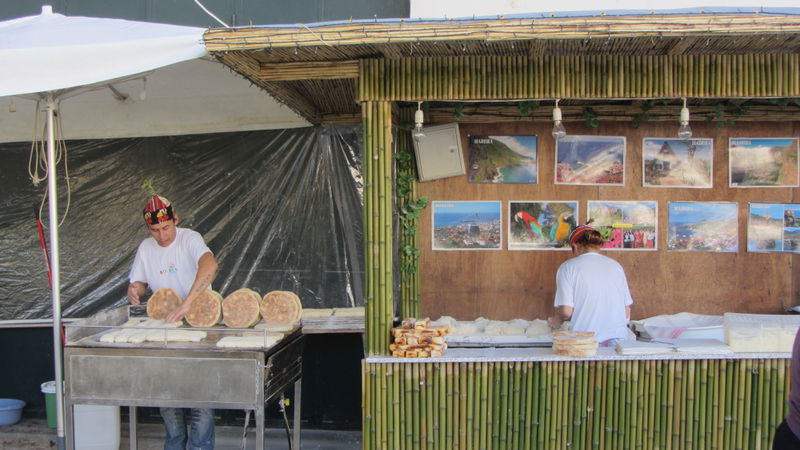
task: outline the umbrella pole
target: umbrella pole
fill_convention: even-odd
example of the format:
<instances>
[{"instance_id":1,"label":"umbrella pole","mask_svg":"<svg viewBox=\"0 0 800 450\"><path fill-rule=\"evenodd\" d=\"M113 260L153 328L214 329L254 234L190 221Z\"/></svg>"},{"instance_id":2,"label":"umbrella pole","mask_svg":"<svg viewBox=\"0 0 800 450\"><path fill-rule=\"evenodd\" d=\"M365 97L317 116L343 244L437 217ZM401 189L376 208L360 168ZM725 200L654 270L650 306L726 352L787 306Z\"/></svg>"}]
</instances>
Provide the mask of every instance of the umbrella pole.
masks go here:
<instances>
[{"instance_id":1,"label":"umbrella pole","mask_svg":"<svg viewBox=\"0 0 800 450\"><path fill-rule=\"evenodd\" d=\"M60 278L59 255L58 226L57 195L56 185L57 171L55 160L55 140L54 125L55 101L52 93L47 93L45 100L46 105L48 181L49 229L50 234L51 254L50 260L52 280L52 289L53 343L56 391L57 433L57 448L61 450L66 448L65 442L64 417L64 402L62 374L61 302L60 297Z\"/></svg>"}]
</instances>

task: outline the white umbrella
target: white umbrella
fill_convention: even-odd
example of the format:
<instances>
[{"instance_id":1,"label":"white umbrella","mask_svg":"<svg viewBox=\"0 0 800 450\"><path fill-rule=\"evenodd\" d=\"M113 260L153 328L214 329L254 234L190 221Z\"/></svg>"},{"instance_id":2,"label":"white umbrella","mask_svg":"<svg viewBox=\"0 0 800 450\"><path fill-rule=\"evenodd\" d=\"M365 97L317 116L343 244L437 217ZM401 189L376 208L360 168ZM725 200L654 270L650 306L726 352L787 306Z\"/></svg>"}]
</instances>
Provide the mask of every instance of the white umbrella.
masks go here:
<instances>
[{"instance_id":1,"label":"white umbrella","mask_svg":"<svg viewBox=\"0 0 800 450\"><path fill-rule=\"evenodd\" d=\"M84 90L97 88L109 82L124 79L179 62L207 55L202 40L204 29L200 28L129 21L116 19L81 17L69 17L53 13L51 6L43 6L41 15L0 22L0 59L3 63L3 69L0 73L0 96L21 95L25 94L38 96L44 102L47 119L47 138L49 235L51 250L53 333L57 410L57 448L65 448L63 406L61 320L57 202L56 184L54 115L58 100Z\"/></svg>"}]
</instances>

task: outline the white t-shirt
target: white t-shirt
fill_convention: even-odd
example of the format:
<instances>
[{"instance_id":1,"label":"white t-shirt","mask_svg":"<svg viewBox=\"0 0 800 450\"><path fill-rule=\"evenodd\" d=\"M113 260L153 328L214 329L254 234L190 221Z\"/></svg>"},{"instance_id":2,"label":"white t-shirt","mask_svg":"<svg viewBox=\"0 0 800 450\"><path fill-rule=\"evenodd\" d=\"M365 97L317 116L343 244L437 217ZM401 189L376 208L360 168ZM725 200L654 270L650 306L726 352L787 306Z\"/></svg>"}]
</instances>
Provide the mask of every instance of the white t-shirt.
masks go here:
<instances>
[{"instance_id":1,"label":"white t-shirt","mask_svg":"<svg viewBox=\"0 0 800 450\"><path fill-rule=\"evenodd\" d=\"M161 288L170 288L175 290L184 300L188 295L197 273L199 260L202 255L210 252L201 235L193 230L182 228L176 228L176 239L167 247L161 247L154 238L150 237L142 241L138 248L130 274L130 283L138 281L147 283L153 292Z\"/></svg>"},{"instance_id":2,"label":"white t-shirt","mask_svg":"<svg viewBox=\"0 0 800 450\"><path fill-rule=\"evenodd\" d=\"M569 306L574 308L571 323L571 331L594 331L598 342L614 338L625 339L628 334L625 306L633 304L623 268L617 261L595 252L588 252L566 261L557 270L557 286L554 306Z\"/></svg>"}]
</instances>

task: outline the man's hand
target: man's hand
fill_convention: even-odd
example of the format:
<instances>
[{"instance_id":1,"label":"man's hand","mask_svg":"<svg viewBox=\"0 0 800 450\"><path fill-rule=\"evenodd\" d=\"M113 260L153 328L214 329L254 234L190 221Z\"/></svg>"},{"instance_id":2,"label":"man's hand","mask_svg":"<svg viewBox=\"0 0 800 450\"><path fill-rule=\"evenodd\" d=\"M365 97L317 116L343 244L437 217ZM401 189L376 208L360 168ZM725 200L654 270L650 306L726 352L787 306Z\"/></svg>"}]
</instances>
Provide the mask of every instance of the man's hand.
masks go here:
<instances>
[{"instance_id":1,"label":"man's hand","mask_svg":"<svg viewBox=\"0 0 800 450\"><path fill-rule=\"evenodd\" d=\"M184 301L180 306L168 314L165 318L165 323L170 323L178 321L182 319L188 312L190 308L190 302Z\"/></svg>"},{"instance_id":2,"label":"man's hand","mask_svg":"<svg viewBox=\"0 0 800 450\"><path fill-rule=\"evenodd\" d=\"M145 284L141 282L134 282L129 284L127 291L127 295L128 299L131 304L136 306L140 304L140 297L145 294L146 288Z\"/></svg>"}]
</instances>

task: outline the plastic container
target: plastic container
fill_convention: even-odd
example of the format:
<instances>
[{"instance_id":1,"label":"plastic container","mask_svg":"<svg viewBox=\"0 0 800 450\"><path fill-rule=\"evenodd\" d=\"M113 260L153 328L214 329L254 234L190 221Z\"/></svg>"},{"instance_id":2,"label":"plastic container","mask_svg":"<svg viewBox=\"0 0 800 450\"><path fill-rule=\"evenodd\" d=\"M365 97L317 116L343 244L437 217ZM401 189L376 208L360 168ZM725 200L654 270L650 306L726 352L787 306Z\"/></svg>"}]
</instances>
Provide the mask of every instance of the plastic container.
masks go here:
<instances>
[{"instance_id":1,"label":"plastic container","mask_svg":"<svg viewBox=\"0 0 800 450\"><path fill-rule=\"evenodd\" d=\"M74 416L75 448L83 450L118 450L120 443L120 414L118 406L96 405L74 405Z\"/></svg>"},{"instance_id":2,"label":"plastic container","mask_svg":"<svg viewBox=\"0 0 800 450\"><path fill-rule=\"evenodd\" d=\"M56 401L56 390L55 381L47 381L40 385L41 392L45 395L45 401L47 422L48 428L57 428Z\"/></svg>"},{"instance_id":3,"label":"plastic container","mask_svg":"<svg viewBox=\"0 0 800 450\"><path fill-rule=\"evenodd\" d=\"M670 338L693 339L714 339L725 342L724 323L723 316L703 315L683 312L672 315L662 315L631 322L637 334L644 339Z\"/></svg>"},{"instance_id":4,"label":"plastic container","mask_svg":"<svg viewBox=\"0 0 800 450\"><path fill-rule=\"evenodd\" d=\"M755 314L725 313L724 317L725 335L726 342L734 352L791 352L796 334L800 326L800 316L794 315L777 315Z\"/></svg>"},{"instance_id":5,"label":"plastic container","mask_svg":"<svg viewBox=\"0 0 800 450\"><path fill-rule=\"evenodd\" d=\"M0 399L0 426L11 425L16 423L21 419L22 410L26 404L24 401L16 399Z\"/></svg>"}]
</instances>

